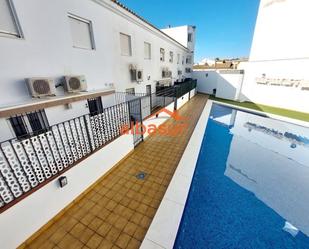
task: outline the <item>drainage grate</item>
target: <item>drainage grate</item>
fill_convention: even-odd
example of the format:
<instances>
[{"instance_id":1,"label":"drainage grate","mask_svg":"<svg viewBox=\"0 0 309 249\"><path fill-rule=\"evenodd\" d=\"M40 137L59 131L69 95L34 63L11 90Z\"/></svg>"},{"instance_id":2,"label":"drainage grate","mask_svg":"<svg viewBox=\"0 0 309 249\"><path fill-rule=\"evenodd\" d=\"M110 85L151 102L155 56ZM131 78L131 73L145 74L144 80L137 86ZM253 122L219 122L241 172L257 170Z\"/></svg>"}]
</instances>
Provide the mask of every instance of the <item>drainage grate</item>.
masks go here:
<instances>
[{"instance_id":1,"label":"drainage grate","mask_svg":"<svg viewBox=\"0 0 309 249\"><path fill-rule=\"evenodd\" d=\"M139 172L136 176L136 178L140 180L144 180L145 179L147 174L144 172Z\"/></svg>"}]
</instances>

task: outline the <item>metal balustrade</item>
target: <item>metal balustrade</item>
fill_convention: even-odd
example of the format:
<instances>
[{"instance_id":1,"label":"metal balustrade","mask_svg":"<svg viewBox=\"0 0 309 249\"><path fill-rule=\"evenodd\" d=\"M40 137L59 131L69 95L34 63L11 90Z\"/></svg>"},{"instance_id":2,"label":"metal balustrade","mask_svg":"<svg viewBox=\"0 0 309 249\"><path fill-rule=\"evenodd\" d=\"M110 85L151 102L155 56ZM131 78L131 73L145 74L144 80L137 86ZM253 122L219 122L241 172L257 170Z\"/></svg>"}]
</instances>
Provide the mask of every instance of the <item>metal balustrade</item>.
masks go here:
<instances>
[{"instance_id":1,"label":"metal balustrade","mask_svg":"<svg viewBox=\"0 0 309 249\"><path fill-rule=\"evenodd\" d=\"M101 148L121 135L123 127L130 127L132 120L140 122L154 112L161 108L165 107L174 101L180 96L190 91L196 87L196 83L190 81L163 91L148 95L144 94L137 94L133 96L121 93L116 96L118 104L103 109L102 113L89 114L78 117L52 126L47 129L31 134L23 139L14 138L0 143L0 213L7 209L33 192L37 190ZM132 107L139 101L140 114L139 118L134 117L139 113L134 114Z\"/></svg>"},{"instance_id":2,"label":"metal balustrade","mask_svg":"<svg viewBox=\"0 0 309 249\"><path fill-rule=\"evenodd\" d=\"M102 113L95 115L88 114L51 126L48 130L36 135L21 140L16 138L0 143L0 212L24 196L63 173L67 169L73 166L84 158L121 135L121 129L130 123L129 116L128 103L123 103L111 107L105 108Z\"/></svg>"}]
</instances>

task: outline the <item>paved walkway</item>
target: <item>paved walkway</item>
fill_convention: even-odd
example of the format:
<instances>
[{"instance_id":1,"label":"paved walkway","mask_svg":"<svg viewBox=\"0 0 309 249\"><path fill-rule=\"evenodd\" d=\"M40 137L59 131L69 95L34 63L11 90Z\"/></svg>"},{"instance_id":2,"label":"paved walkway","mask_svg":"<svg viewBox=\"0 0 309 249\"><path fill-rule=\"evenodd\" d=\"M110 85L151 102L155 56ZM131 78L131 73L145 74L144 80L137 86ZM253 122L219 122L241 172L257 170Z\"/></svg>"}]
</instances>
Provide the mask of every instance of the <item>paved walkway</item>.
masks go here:
<instances>
[{"instance_id":1,"label":"paved walkway","mask_svg":"<svg viewBox=\"0 0 309 249\"><path fill-rule=\"evenodd\" d=\"M207 100L207 96L203 95L197 95L186 104L179 110L179 115L188 117L189 128L187 132L175 137L155 136L151 136L138 146L131 155L121 162L110 174L105 177L91 190L80 200L78 201L70 208L54 223L46 230L45 230L34 240L25 244L23 247L28 248L42 248L46 249L53 248L63 249L76 248L123 248L134 249L139 247L156 212L186 146L200 115ZM140 172L145 172L147 176L143 179L139 179L135 176ZM179 121L169 119L166 124L171 124Z\"/></svg>"}]
</instances>

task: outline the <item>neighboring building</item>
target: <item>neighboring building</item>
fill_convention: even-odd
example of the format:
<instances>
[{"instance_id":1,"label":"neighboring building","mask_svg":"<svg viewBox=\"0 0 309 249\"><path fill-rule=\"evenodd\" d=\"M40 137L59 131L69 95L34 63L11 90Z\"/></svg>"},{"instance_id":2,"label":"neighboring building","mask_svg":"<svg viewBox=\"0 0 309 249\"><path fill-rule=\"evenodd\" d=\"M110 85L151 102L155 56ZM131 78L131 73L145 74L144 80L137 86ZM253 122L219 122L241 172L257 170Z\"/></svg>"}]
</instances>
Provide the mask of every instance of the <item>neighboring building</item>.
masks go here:
<instances>
[{"instance_id":1,"label":"neighboring building","mask_svg":"<svg viewBox=\"0 0 309 249\"><path fill-rule=\"evenodd\" d=\"M309 33L303 31L307 29L309 23L307 10L309 9L309 1L305 0L261 0L255 29L249 61L242 66L245 71L245 77L242 92L242 100L248 100L253 102L295 110L304 112L308 112L309 100L309 73L308 69L309 65L309 51L308 47L309 39Z\"/></svg>"},{"instance_id":2,"label":"neighboring building","mask_svg":"<svg viewBox=\"0 0 309 249\"><path fill-rule=\"evenodd\" d=\"M240 101L247 101L304 112L308 112L309 100L309 51L308 47L309 39L309 33L305 31L309 23L307 16L307 11L309 8L309 1L305 0L261 0L257 18L249 61L240 63L236 69L245 71L243 82L236 85L237 87L234 92L239 92L235 98ZM199 78L198 83L198 89L207 89L206 93L213 93L214 86L214 82L209 83L209 79L200 75L207 73L208 67L202 68L198 66L193 78ZM225 87L229 85L228 89L233 90L235 86L234 82L225 81L221 88ZM216 76L219 80L222 78L219 72ZM207 69L202 73L199 69Z\"/></svg>"},{"instance_id":3,"label":"neighboring building","mask_svg":"<svg viewBox=\"0 0 309 249\"><path fill-rule=\"evenodd\" d=\"M193 68L193 69L197 69L201 70L206 69L238 69L238 67L240 64L241 63L246 62L249 60L246 58L226 59L221 59L217 58L214 60L204 59L200 62L199 63L194 65Z\"/></svg>"}]
</instances>

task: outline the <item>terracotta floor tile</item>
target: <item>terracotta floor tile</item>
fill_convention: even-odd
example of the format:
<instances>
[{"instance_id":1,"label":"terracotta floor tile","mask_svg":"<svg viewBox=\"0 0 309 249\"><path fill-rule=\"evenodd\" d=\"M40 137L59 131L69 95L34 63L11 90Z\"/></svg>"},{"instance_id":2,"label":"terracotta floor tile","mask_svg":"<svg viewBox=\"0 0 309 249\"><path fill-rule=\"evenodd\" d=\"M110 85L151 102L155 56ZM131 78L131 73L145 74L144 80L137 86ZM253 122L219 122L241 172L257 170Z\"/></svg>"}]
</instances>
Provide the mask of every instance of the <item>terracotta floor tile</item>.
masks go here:
<instances>
[{"instance_id":1,"label":"terracotta floor tile","mask_svg":"<svg viewBox=\"0 0 309 249\"><path fill-rule=\"evenodd\" d=\"M142 243L134 238L131 238L131 239L128 244L127 249L138 249L140 246L141 244Z\"/></svg>"},{"instance_id":2,"label":"terracotta floor tile","mask_svg":"<svg viewBox=\"0 0 309 249\"><path fill-rule=\"evenodd\" d=\"M174 173L188 141L207 99L205 95L197 95L177 112L181 115L187 116L189 121L189 131L176 137L150 136L142 143L106 177L99 181L93 189L86 193L84 197L76 202L53 224L36 239L28 243L26 248L42 248L47 249L54 246L54 249L83 248L87 249L96 248L117 249L121 248L138 249L154 216ZM145 172L146 176L143 180L137 179L136 175L140 172ZM165 123L169 126L177 121L170 119Z\"/></svg>"},{"instance_id":3,"label":"terracotta floor tile","mask_svg":"<svg viewBox=\"0 0 309 249\"><path fill-rule=\"evenodd\" d=\"M131 238L130 236L124 233L122 233L118 238L115 243L117 246L123 249L125 249L127 246Z\"/></svg>"},{"instance_id":4,"label":"terracotta floor tile","mask_svg":"<svg viewBox=\"0 0 309 249\"><path fill-rule=\"evenodd\" d=\"M136 224L132 222L128 222L124 228L123 231L124 232L129 235L132 236L133 236L138 227L138 225L136 225Z\"/></svg>"},{"instance_id":5,"label":"terracotta floor tile","mask_svg":"<svg viewBox=\"0 0 309 249\"><path fill-rule=\"evenodd\" d=\"M103 240L99 246L98 249L111 249L113 247L113 243L105 239L103 239Z\"/></svg>"},{"instance_id":6,"label":"terracotta floor tile","mask_svg":"<svg viewBox=\"0 0 309 249\"><path fill-rule=\"evenodd\" d=\"M97 217L95 217L89 225L88 227L93 230L96 231L96 229L100 227L103 223L103 220Z\"/></svg>"},{"instance_id":7,"label":"terracotta floor tile","mask_svg":"<svg viewBox=\"0 0 309 249\"><path fill-rule=\"evenodd\" d=\"M96 230L96 234L97 233L103 237L105 237L108 233L112 227L112 225L106 222L105 222Z\"/></svg>"},{"instance_id":8,"label":"terracotta floor tile","mask_svg":"<svg viewBox=\"0 0 309 249\"><path fill-rule=\"evenodd\" d=\"M128 222L128 220L122 217L120 217L114 224L115 227L121 230L123 230L123 229Z\"/></svg>"},{"instance_id":9,"label":"terracotta floor tile","mask_svg":"<svg viewBox=\"0 0 309 249\"><path fill-rule=\"evenodd\" d=\"M139 227L138 227L135 232L133 236L134 238L140 241L142 241L145 235L147 230L145 228Z\"/></svg>"},{"instance_id":10,"label":"terracotta floor tile","mask_svg":"<svg viewBox=\"0 0 309 249\"><path fill-rule=\"evenodd\" d=\"M70 234L72 235L76 238L79 238L87 227L83 224L82 223L78 223L71 229Z\"/></svg>"},{"instance_id":11,"label":"terracotta floor tile","mask_svg":"<svg viewBox=\"0 0 309 249\"><path fill-rule=\"evenodd\" d=\"M81 239L79 240L85 244L87 243L89 239L93 236L95 232L92 230L88 228L86 228L83 232L79 239Z\"/></svg>"},{"instance_id":12,"label":"terracotta floor tile","mask_svg":"<svg viewBox=\"0 0 309 249\"><path fill-rule=\"evenodd\" d=\"M108 233L105 238L111 242L114 243L118 238L121 233L121 230L118 229L114 227L112 227Z\"/></svg>"},{"instance_id":13,"label":"terracotta floor tile","mask_svg":"<svg viewBox=\"0 0 309 249\"><path fill-rule=\"evenodd\" d=\"M94 249L98 248L102 241L103 241L103 237L95 233L88 241L86 245L88 247L92 249Z\"/></svg>"}]
</instances>

